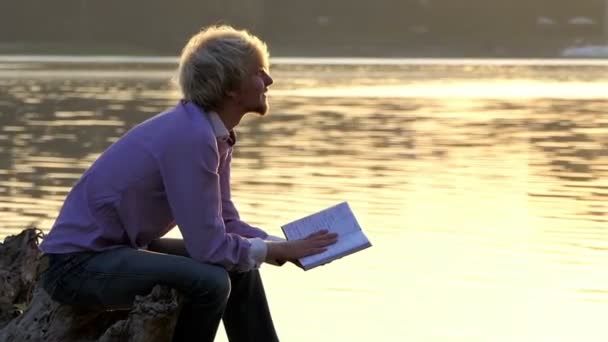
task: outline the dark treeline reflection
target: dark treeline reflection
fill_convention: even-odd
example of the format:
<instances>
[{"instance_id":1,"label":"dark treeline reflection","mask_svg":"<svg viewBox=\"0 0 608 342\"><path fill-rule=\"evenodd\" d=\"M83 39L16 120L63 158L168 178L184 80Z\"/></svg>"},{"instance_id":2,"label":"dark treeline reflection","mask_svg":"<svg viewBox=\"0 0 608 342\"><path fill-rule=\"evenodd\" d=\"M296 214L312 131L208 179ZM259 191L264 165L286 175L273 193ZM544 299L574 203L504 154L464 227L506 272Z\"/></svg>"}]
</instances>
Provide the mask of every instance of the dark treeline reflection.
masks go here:
<instances>
[{"instance_id":1,"label":"dark treeline reflection","mask_svg":"<svg viewBox=\"0 0 608 342\"><path fill-rule=\"evenodd\" d=\"M605 0L580 0L574 1L528 0L505 1L495 0L448 0L308 1L302 2L259 0L238 1L234 0L222 1L217 0L168 2L159 0L107 1L76 0L56 1L22 0L0 2L0 51L17 52L22 51L46 52L167 54L175 56L189 36L203 26L218 23L226 23L250 29L266 39L275 53L289 55L416 56L555 56L562 47L577 43L603 42L605 38L606 4Z\"/></svg>"}]
</instances>

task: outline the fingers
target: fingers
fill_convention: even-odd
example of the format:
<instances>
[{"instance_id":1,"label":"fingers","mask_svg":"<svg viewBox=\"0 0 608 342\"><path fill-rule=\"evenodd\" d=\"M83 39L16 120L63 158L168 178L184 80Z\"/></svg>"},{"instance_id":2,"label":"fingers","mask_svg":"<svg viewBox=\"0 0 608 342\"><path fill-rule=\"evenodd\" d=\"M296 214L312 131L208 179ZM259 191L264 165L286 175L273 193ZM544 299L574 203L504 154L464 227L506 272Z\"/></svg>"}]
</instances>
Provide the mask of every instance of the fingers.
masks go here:
<instances>
[{"instance_id":1,"label":"fingers","mask_svg":"<svg viewBox=\"0 0 608 342\"><path fill-rule=\"evenodd\" d=\"M327 229L323 229L316 232L312 233L306 237L304 238L307 239L313 238L315 237L322 236L328 233L329 231Z\"/></svg>"},{"instance_id":2,"label":"fingers","mask_svg":"<svg viewBox=\"0 0 608 342\"><path fill-rule=\"evenodd\" d=\"M325 229L311 234L304 239L285 242L286 246L290 246L285 251L286 255L288 259L296 259L325 252L328 247L336 243L338 239L338 234L329 232L329 231Z\"/></svg>"},{"instance_id":3,"label":"fingers","mask_svg":"<svg viewBox=\"0 0 608 342\"><path fill-rule=\"evenodd\" d=\"M322 247L324 247L332 245L337 242L338 238L338 235L334 233L330 233L332 234L327 234L323 236L321 236L311 240L312 241L314 241L315 245Z\"/></svg>"},{"instance_id":4,"label":"fingers","mask_svg":"<svg viewBox=\"0 0 608 342\"><path fill-rule=\"evenodd\" d=\"M328 249L323 247L317 247L319 248L314 248L312 251L312 255L322 253L326 251Z\"/></svg>"},{"instance_id":5,"label":"fingers","mask_svg":"<svg viewBox=\"0 0 608 342\"><path fill-rule=\"evenodd\" d=\"M314 240L315 244L315 246L320 247L327 247L332 245L336 243L337 241L337 236L332 236L334 237L327 237L322 239L318 239Z\"/></svg>"},{"instance_id":6,"label":"fingers","mask_svg":"<svg viewBox=\"0 0 608 342\"><path fill-rule=\"evenodd\" d=\"M300 258L301 257L309 256L325 252L327 249L328 248L320 247L312 247L310 248L309 248L302 250Z\"/></svg>"},{"instance_id":7,"label":"fingers","mask_svg":"<svg viewBox=\"0 0 608 342\"><path fill-rule=\"evenodd\" d=\"M323 229L323 230L318 231L309 235L305 238L303 239L307 240L326 239L337 239L338 235L339 234L334 233L330 233L327 229Z\"/></svg>"},{"instance_id":8,"label":"fingers","mask_svg":"<svg viewBox=\"0 0 608 342\"><path fill-rule=\"evenodd\" d=\"M289 248L287 249L287 253L289 253L289 257L293 259L297 259L306 256L308 256L324 252L326 251L328 246L333 242L310 240L299 240L291 243Z\"/></svg>"},{"instance_id":9,"label":"fingers","mask_svg":"<svg viewBox=\"0 0 608 342\"><path fill-rule=\"evenodd\" d=\"M332 245L336 243L339 235L335 233L331 233L327 230L321 230L310 235L306 238L300 241L306 248L324 248Z\"/></svg>"}]
</instances>

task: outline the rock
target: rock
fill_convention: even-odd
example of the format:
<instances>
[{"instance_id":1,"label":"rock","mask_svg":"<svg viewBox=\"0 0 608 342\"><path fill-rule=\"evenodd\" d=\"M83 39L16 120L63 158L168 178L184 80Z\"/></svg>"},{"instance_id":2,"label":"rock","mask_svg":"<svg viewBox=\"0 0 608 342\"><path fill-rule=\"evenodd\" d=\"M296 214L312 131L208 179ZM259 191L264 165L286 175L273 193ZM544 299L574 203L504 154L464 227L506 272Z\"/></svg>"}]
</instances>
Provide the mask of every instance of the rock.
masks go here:
<instances>
[{"instance_id":1,"label":"rock","mask_svg":"<svg viewBox=\"0 0 608 342\"><path fill-rule=\"evenodd\" d=\"M151 341L156 342L167 341L171 341L179 310L179 304L177 292L166 287L162 286L156 286L148 296L143 297L137 296L134 305L129 314L126 320L119 321L106 330L105 334L98 340L101 342L119 341L146 342Z\"/></svg>"},{"instance_id":2,"label":"rock","mask_svg":"<svg viewBox=\"0 0 608 342\"><path fill-rule=\"evenodd\" d=\"M10 236L5 239L4 243L0 243L0 311L0 328L4 326L7 322L20 312L18 305L22 305L30 302L34 285L36 280L38 260L41 253L38 247L38 239L42 236L42 232L34 228L23 230L18 236Z\"/></svg>"},{"instance_id":3,"label":"rock","mask_svg":"<svg viewBox=\"0 0 608 342\"><path fill-rule=\"evenodd\" d=\"M149 295L137 297L130 311L102 311L84 310L54 302L41 287L36 286L37 267L40 254L37 241L43 236L40 231L32 228L22 231L19 235L6 237L4 244L0 244L0 342L9 341L40 342L120 342L135 341L158 342L171 340L178 315L180 298L176 291L160 285L155 287Z\"/></svg>"}]
</instances>

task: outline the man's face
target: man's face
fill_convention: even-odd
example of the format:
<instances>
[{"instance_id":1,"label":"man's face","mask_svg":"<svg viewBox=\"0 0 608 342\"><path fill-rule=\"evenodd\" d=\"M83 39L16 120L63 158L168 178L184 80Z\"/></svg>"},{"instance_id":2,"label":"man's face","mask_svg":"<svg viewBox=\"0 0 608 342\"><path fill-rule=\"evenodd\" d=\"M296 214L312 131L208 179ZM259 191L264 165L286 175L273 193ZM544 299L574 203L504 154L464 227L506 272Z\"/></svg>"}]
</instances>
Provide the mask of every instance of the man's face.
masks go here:
<instances>
[{"instance_id":1,"label":"man's face","mask_svg":"<svg viewBox=\"0 0 608 342\"><path fill-rule=\"evenodd\" d=\"M243 109L245 113L252 112L262 115L266 114L269 108L266 95L269 86L273 83L273 79L270 77L268 69L262 62L261 60L256 60L249 66L248 71L241 85L235 94L237 100L239 104Z\"/></svg>"}]
</instances>

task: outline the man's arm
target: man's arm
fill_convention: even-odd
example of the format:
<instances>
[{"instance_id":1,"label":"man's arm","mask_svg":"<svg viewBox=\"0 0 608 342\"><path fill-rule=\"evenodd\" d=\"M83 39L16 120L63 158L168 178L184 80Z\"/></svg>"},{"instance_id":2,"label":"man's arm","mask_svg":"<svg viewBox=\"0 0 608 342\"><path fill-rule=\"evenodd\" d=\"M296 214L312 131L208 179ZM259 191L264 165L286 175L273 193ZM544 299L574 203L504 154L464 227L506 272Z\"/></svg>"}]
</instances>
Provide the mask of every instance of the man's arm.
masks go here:
<instances>
[{"instance_id":1,"label":"man's arm","mask_svg":"<svg viewBox=\"0 0 608 342\"><path fill-rule=\"evenodd\" d=\"M255 267L250 257L251 242L237 234L227 234L221 214L219 175L216 172L219 161L217 150L212 141L207 142L204 137L187 134L175 138L159 156L160 169L162 176L167 197L176 222L182 233L187 250L192 258L201 262L222 265L229 269L235 269L245 271Z\"/></svg>"},{"instance_id":2,"label":"man's arm","mask_svg":"<svg viewBox=\"0 0 608 342\"><path fill-rule=\"evenodd\" d=\"M287 241L281 238L269 235L261 229L251 226L241 220L240 219L238 212L231 199L230 182L230 170L232 153L232 149L230 149L223 163L220 164L219 174L222 199L222 215L228 231L245 237L249 237L252 244L250 252L251 258L260 262L264 261L271 264L279 266L283 265L286 261L296 262L299 258L325 251L326 247L336 242L337 238L337 234L330 234L326 231L313 234L305 239L294 241ZM260 244L260 239L264 239L263 244Z\"/></svg>"},{"instance_id":3,"label":"man's arm","mask_svg":"<svg viewBox=\"0 0 608 342\"><path fill-rule=\"evenodd\" d=\"M232 149L230 149L227 153L225 160L220 165L219 173L222 202L222 216L226 227L226 231L230 233L234 233L244 237L253 238L257 237L262 239L266 239L268 235L264 230L250 225L240 219L240 216L231 198L231 188L230 175L231 171Z\"/></svg>"}]
</instances>

